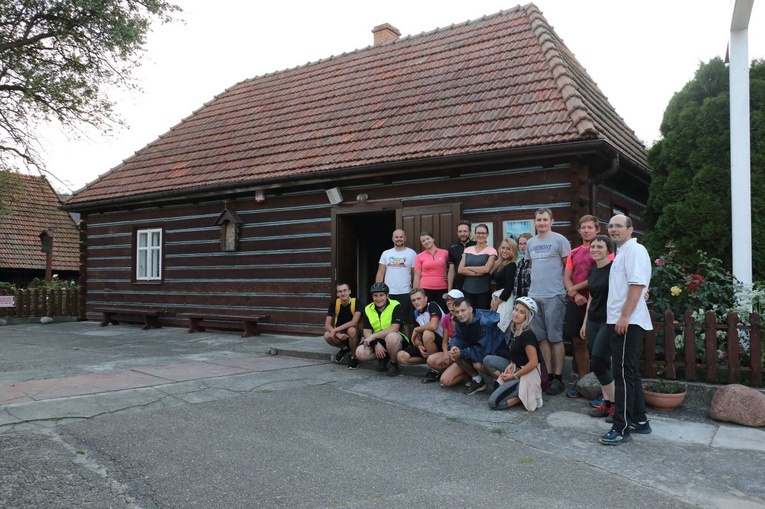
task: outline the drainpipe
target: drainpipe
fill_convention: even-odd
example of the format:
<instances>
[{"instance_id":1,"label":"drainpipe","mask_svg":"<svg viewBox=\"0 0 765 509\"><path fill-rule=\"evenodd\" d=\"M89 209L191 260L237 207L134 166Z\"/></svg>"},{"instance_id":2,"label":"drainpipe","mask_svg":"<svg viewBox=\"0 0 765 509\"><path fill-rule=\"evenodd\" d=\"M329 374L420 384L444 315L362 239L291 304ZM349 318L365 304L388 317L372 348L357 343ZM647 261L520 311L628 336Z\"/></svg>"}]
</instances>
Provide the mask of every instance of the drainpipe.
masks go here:
<instances>
[{"instance_id":1,"label":"drainpipe","mask_svg":"<svg viewBox=\"0 0 765 509\"><path fill-rule=\"evenodd\" d=\"M619 155L616 154L613 159L610 167L604 172L590 181L590 214L597 217L597 187L607 179L615 175L619 169Z\"/></svg>"}]
</instances>

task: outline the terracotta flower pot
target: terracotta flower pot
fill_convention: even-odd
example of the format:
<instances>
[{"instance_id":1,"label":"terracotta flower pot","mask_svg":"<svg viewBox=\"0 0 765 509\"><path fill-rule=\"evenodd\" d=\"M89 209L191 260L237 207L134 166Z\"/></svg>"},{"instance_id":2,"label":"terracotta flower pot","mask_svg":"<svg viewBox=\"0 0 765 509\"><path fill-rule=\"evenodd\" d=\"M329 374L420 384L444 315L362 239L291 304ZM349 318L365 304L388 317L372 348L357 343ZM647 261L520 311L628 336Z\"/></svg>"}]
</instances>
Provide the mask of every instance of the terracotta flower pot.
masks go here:
<instances>
[{"instance_id":1,"label":"terracotta flower pot","mask_svg":"<svg viewBox=\"0 0 765 509\"><path fill-rule=\"evenodd\" d=\"M671 411L680 405L684 401L687 391L684 391L680 393L661 393L644 390L645 398L646 403L655 409L663 411Z\"/></svg>"}]
</instances>

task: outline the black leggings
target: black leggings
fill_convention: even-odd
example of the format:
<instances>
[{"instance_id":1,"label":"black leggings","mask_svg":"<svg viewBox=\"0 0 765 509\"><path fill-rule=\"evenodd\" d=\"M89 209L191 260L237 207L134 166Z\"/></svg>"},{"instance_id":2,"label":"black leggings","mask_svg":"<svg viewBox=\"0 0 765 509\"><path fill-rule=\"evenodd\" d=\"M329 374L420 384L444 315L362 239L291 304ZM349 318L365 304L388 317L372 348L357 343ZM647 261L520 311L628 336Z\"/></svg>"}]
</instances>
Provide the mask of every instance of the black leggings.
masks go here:
<instances>
[{"instance_id":1,"label":"black leggings","mask_svg":"<svg viewBox=\"0 0 765 509\"><path fill-rule=\"evenodd\" d=\"M611 351L608 334L607 324L603 322L594 322L587 320L586 327L586 331L591 358L590 361L590 369L596 376L601 385L605 386L614 381L613 375L611 369Z\"/></svg>"}]
</instances>

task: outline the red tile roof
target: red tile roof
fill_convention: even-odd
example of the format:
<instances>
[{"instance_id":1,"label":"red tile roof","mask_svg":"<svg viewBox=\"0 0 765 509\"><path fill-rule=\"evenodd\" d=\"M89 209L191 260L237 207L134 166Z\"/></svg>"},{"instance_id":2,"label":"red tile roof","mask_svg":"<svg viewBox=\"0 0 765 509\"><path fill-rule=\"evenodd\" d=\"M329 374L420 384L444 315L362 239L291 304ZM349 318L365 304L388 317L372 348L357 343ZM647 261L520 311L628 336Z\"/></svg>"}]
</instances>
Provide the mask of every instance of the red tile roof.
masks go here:
<instances>
[{"instance_id":1,"label":"red tile roof","mask_svg":"<svg viewBox=\"0 0 765 509\"><path fill-rule=\"evenodd\" d=\"M78 193L66 205L221 185L244 184L318 176L322 172L353 169L372 165L479 153L594 139L606 140L626 158L647 171L644 147L534 5L530 4L480 19L255 78L234 85L140 151Z\"/></svg>"},{"instance_id":2,"label":"red tile roof","mask_svg":"<svg viewBox=\"0 0 765 509\"><path fill-rule=\"evenodd\" d=\"M17 201L6 202L11 211L10 215L0 214L0 267L14 269L46 269L46 255L41 252L40 232L47 229L53 237L53 270L79 271L79 231L71 217L67 212L57 209L61 203L57 195L44 177L15 173L11 173L12 183L7 187L15 197Z\"/></svg>"}]
</instances>

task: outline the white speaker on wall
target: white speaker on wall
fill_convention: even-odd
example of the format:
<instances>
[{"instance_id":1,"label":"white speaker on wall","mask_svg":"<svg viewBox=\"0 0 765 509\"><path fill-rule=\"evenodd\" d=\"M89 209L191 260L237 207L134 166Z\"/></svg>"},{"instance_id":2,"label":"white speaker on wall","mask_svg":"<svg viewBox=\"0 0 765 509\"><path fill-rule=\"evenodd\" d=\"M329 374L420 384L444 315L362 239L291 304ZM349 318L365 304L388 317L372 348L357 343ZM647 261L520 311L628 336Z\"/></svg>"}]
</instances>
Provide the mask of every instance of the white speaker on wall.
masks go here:
<instances>
[{"instance_id":1,"label":"white speaker on wall","mask_svg":"<svg viewBox=\"0 0 765 509\"><path fill-rule=\"evenodd\" d=\"M335 187L336 188L326 189L326 193L330 203L333 205L337 205L343 201L343 197L341 192L339 188Z\"/></svg>"}]
</instances>

